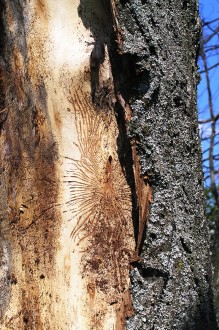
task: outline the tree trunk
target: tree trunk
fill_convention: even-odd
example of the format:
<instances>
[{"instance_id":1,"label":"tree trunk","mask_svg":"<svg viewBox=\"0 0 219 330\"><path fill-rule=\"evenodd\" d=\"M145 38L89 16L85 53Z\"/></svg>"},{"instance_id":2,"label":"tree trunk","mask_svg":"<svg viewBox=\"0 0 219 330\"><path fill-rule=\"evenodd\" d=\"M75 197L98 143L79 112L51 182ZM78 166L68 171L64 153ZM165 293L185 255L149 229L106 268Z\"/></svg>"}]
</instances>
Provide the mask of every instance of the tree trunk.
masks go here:
<instances>
[{"instance_id":1,"label":"tree trunk","mask_svg":"<svg viewBox=\"0 0 219 330\"><path fill-rule=\"evenodd\" d=\"M1 221L1 254L0 293L1 329L106 329L217 329L212 296L208 230L204 214L200 143L198 135L196 104L196 61L199 27L196 1L90 0L36 0L32 1L2 0L0 25L1 73L0 79Z\"/></svg>"}]
</instances>

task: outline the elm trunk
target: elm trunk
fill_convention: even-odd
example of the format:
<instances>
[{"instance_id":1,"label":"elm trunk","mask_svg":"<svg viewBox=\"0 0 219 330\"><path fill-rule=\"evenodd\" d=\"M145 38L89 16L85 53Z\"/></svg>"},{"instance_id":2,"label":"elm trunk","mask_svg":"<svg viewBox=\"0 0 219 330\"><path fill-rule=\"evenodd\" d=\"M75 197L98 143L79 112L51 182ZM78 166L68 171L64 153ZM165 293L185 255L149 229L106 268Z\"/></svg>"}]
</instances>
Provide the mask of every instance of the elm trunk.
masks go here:
<instances>
[{"instance_id":1,"label":"elm trunk","mask_svg":"<svg viewBox=\"0 0 219 330\"><path fill-rule=\"evenodd\" d=\"M1 244L0 249L0 314L2 330L11 329L84 329L217 329L215 317L211 284L212 278L209 251L208 227L204 214L200 142L198 132L196 104L196 90L197 74L196 61L200 28L196 1L86 0L36 0L32 1L2 0L0 4L1 13L0 24L0 145L1 155L0 174L1 178L0 221Z\"/></svg>"}]
</instances>

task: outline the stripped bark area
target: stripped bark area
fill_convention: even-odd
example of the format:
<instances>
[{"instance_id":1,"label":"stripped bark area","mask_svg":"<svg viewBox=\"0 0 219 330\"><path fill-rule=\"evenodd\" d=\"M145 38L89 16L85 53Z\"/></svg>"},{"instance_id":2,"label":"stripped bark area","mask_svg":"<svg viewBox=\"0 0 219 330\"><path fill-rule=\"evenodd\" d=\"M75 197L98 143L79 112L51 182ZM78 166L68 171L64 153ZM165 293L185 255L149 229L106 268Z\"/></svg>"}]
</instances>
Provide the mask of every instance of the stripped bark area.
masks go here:
<instances>
[{"instance_id":1,"label":"stripped bark area","mask_svg":"<svg viewBox=\"0 0 219 330\"><path fill-rule=\"evenodd\" d=\"M135 142L130 140L127 133L127 126L132 114L123 87L123 79L126 75L118 64L121 60L113 17L109 1L92 0L70 1L37 0L27 4L6 0L3 18L5 40L1 48L7 56L2 58L3 65L0 74L0 134L2 195L0 232L1 236L0 254L1 268L0 287L5 287L0 304L1 312L1 329L90 329L125 329L125 319L133 314L129 278L130 264L140 261L138 254L142 244L151 201L152 191L147 178L142 177Z\"/></svg>"},{"instance_id":2,"label":"stripped bark area","mask_svg":"<svg viewBox=\"0 0 219 330\"><path fill-rule=\"evenodd\" d=\"M77 140L75 144L78 149L79 159L69 159L70 168L65 178L70 190L70 198L67 202L73 217L77 222L72 229L71 238L81 254L81 259L83 276L87 278L87 295L93 297L92 304L96 308L91 326L96 327L104 327L103 320L107 310L107 305L104 309L99 300L105 300L109 306L119 314L122 307L123 312L116 324L118 328L123 324L126 316L130 316L132 312L132 307L129 294L129 265L130 257L134 252L134 238L131 211L132 207L131 200L131 191L121 167L118 156L115 137L118 133L113 109L104 109L96 110L92 104L91 95L84 93L82 89L78 90L72 87L72 92L68 99L74 115L77 135Z\"/></svg>"}]
</instances>

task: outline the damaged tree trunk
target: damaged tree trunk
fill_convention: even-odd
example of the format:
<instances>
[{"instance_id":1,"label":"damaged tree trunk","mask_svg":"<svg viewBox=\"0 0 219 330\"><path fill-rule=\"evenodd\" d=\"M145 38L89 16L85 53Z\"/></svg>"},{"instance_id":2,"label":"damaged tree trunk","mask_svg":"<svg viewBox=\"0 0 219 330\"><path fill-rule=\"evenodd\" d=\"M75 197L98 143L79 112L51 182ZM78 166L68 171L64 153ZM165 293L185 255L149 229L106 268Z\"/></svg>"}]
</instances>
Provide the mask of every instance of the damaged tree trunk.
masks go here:
<instances>
[{"instance_id":1,"label":"damaged tree trunk","mask_svg":"<svg viewBox=\"0 0 219 330\"><path fill-rule=\"evenodd\" d=\"M0 71L0 135L1 165L0 232L1 236L0 255L0 305L1 329L84 329L216 329L212 292L207 223L204 216L204 204L202 187L201 156L196 113L196 61L199 25L196 1L157 0L119 0L37 0L31 1L1 0L0 35L1 64Z\"/></svg>"}]
</instances>

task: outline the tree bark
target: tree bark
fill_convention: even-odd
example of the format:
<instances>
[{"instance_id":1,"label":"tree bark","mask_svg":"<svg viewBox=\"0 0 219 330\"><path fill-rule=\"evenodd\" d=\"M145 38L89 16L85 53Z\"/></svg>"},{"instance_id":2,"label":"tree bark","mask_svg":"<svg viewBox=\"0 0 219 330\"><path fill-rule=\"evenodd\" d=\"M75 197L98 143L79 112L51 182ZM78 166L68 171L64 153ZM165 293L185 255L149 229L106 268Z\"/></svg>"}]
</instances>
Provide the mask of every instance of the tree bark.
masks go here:
<instances>
[{"instance_id":1,"label":"tree bark","mask_svg":"<svg viewBox=\"0 0 219 330\"><path fill-rule=\"evenodd\" d=\"M124 35L123 52L130 54L134 62L136 75L133 87L135 91L135 98L130 104L133 111L129 131L132 138L137 137L142 173L148 176L154 188L154 194L145 238L141 255L144 261L131 271L135 316L128 321L126 329L217 329L213 304L211 283L212 279L209 252L209 239L208 228L204 213L200 143L198 132L196 104L196 94L197 72L196 63L200 33L200 26L196 1L149 1L123 1L118 11L120 19L121 29Z\"/></svg>"},{"instance_id":2,"label":"tree bark","mask_svg":"<svg viewBox=\"0 0 219 330\"><path fill-rule=\"evenodd\" d=\"M199 35L199 24L196 1L166 1L50 0L19 1L1 0L0 38L1 62L0 90L1 210L0 214L1 252L0 295L1 329L195 329L217 329L212 295L208 229L204 214L200 143L198 135L196 104L196 60Z\"/></svg>"}]
</instances>

